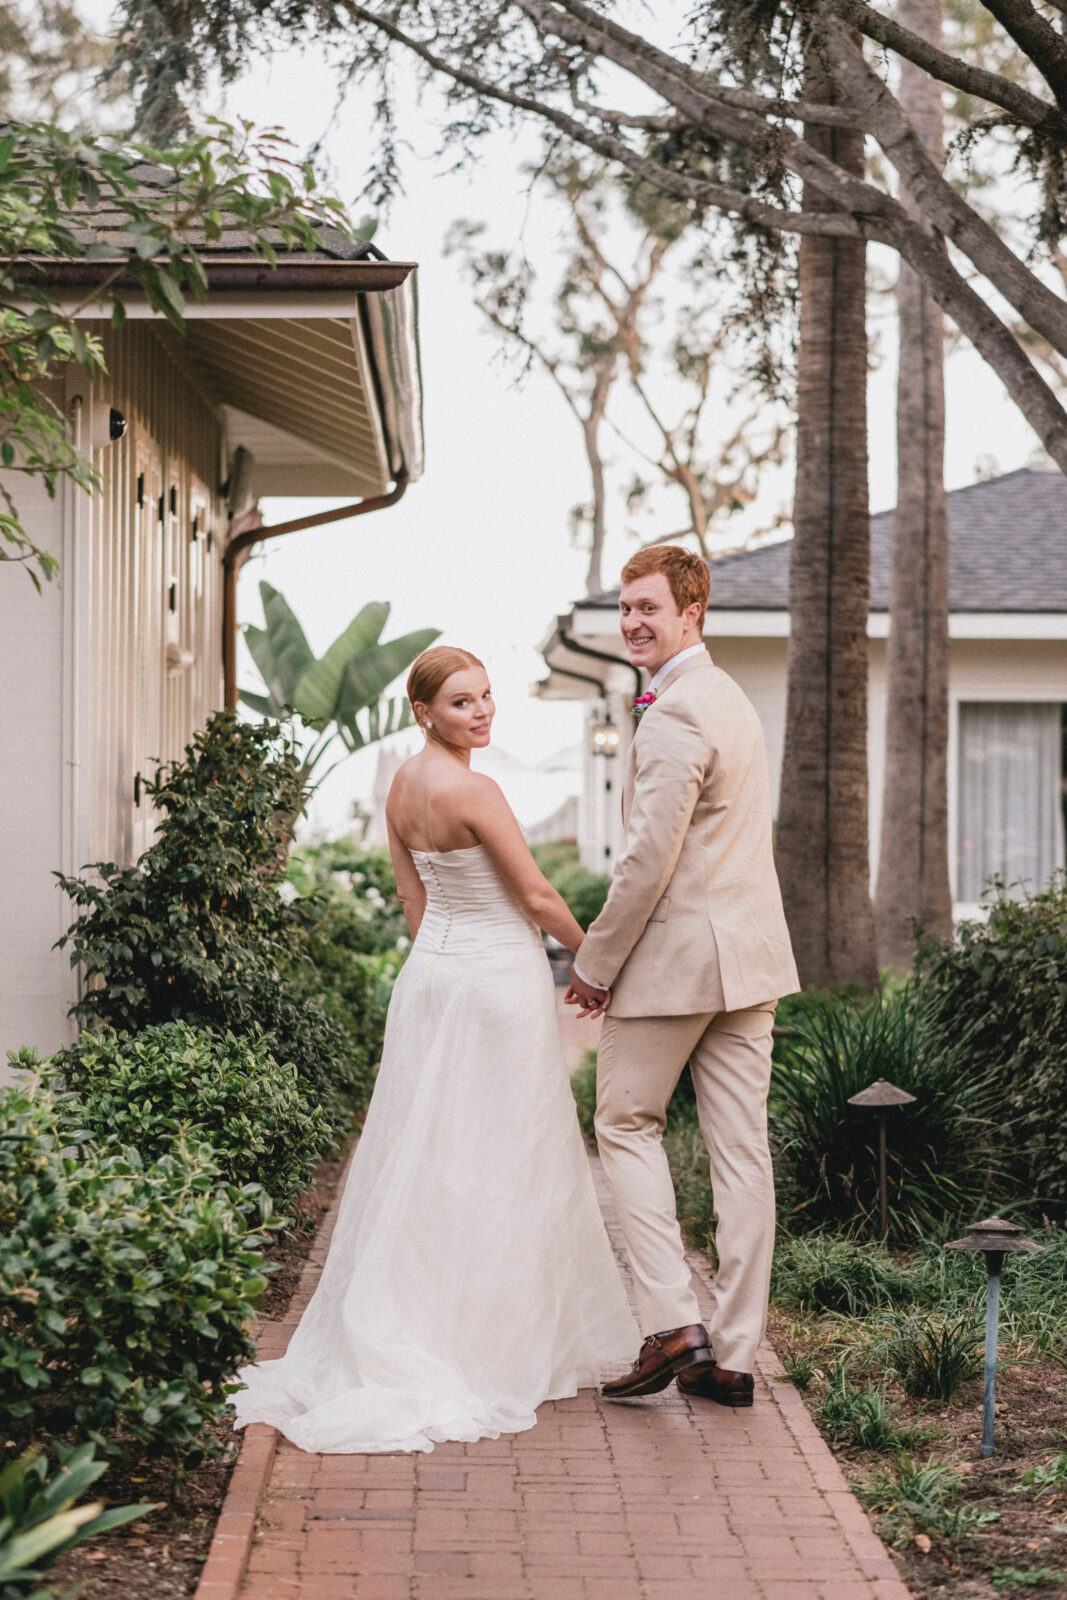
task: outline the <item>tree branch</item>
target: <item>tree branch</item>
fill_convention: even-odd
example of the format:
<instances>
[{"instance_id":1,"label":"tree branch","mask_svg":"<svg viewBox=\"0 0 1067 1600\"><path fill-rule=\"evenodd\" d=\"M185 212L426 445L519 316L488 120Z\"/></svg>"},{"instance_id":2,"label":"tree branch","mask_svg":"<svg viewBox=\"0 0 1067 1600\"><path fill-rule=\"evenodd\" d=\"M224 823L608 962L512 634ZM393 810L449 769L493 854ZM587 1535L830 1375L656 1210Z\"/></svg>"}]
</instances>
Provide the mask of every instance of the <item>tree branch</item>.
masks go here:
<instances>
[{"instance_id":1,"label":"tree branch","mask_svg":"<svg viewBox=\"0 0 1067 1600\"><path fill-rule=\"evenodd\" d=\"M1067 356L1067 303L1018 260L1015 254L944 177L923 146L899 103L838 25L830 29L830 44L836 75L851 99L864 108L868 124L915 204L920 207L930 224L960 249L1027 321L1054 346Z\"/></svg>"},{"instance_id":2,"label":"tree branch","mask_svg":"<svg viewBox=\"0 0 1067 1600\"><path fill-rule=\"evenodd\" d=\"M986 7L1047 81L1060 107L1067 107L1067 49L1059 33L1034 9L1029 0L984 0Z\"/></svg>"},{"instance_id":3,"label":"tree branch","mask_svg":"<svg viewBox=\"0 0 1067 1600\"><path fill-rule=\"evenodd\" d=\"M965 63L870 7L864 0L829 0L839 18L866 36L916 65L937 80L999 107L1018 123L1053 133L1062 140L1067 138L1067 120L1057 106L1040 98L1021 85L990 71Z\"/></svg>"},{"instance_id":4,"label":"tree branch","mask_svg":"<svg viewBox=\"0 0 1067 1600\"><path fill-rule=\"evenodd\" d=\"M577 143L620 164L667 195L700 209L712 208L729 212L756 226L798 234L888 242L888 235L874 209L862 219L852 215L788 210L726 186L693 179L640 154L618 137L592 129L547 102L509 90L445 59L391 21L354 0L338 0L342 8L349 16L378 30L407 49L428 66L480 96L533 115L558 128ZM872 188L869 192L879 201L885 197Z\"/></svg>"}]
</instances>

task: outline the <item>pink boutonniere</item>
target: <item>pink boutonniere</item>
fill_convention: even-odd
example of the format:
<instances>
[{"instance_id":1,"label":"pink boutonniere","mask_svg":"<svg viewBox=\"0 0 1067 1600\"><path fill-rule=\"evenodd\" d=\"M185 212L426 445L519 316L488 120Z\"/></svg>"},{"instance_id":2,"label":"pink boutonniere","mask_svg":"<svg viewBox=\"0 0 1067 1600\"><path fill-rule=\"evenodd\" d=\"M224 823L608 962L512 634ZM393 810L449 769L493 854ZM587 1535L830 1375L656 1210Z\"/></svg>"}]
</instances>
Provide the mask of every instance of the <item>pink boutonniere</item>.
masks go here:
<instances>
[{"instance_id":1,"label":"pink boutonniere","mask_svg":"<svg viewBox=\"0 0 1067 1600\"><path fill-rule=\"evenodd\" d=\"M650 690L633 699L633 713L636 718L640 719L647 710L655 701L658 697L658 691Z\"/></svg>"}]
</instances>

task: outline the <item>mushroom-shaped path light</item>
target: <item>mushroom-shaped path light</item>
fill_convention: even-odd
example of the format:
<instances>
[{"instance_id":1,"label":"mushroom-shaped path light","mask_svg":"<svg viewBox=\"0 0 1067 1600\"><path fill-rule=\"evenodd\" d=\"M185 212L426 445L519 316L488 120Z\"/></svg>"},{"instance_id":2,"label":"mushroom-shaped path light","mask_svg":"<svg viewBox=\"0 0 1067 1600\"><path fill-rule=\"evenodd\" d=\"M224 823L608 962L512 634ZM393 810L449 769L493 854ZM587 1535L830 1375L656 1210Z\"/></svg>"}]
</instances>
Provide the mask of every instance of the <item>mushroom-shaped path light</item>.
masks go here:
<instances>
[{"instance_id":1,"label":"mushroom-shaped path light","mask_svg":"<svg viewBox=\"0 0 1067 1600\"><path fill-rule=\"evenodd\" d=\"M879 1125L879 1196L881 1235L884 1243L888 1238L887 1152L886 1147L886 1118L890 1108L914 1102L916 1097L883 1079L878 1079L863 1090L850 1097L848 1103L855 1106L874 1110L878 1113Z\"/></svg>"},{"instance_id":2,"label":"mushroom-shaped path light","mask_svg":"<svg viewBox=\"0 0 1067 1600\"><path fill-rule=\"evenodd\" d=\"M950 1249L984 1253L987 1267L987 1296L985 1340L983 1410L981 1457L992 1456L993 1449L1000 1285L1000 1277L1005 1253L1040 1252L1042 1248L1025 1236L1021 1227L994 1216L974 1225L968 1235L947 1245Z\"/></svg>"}]
</instances>

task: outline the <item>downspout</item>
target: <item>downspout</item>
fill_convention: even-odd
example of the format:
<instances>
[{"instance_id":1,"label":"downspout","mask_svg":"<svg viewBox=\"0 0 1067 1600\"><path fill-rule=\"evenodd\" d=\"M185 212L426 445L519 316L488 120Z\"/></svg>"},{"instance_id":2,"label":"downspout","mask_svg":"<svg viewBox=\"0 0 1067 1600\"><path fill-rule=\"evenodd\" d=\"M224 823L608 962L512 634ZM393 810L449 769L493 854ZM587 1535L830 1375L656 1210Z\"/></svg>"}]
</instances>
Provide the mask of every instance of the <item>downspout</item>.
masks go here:
<instances>
[{"instance_id":1,"label":"downspout","mask_svg":"<svg viewBox=\"0 0 1067 1600\"><path fill-rule=\"evenodd\" d=\"M227 547L224 558L223 646L225 708L231 711L236 709L238 698L236 675L237 638L237 589L239 572L249 557L253 546L260 542L313 527L344 520L391 506L401 499L408 485L408 472L401 467L392 490L342 507L269 526L249 528L235 537Z\"/></svg>"},{"instance_id":2,"label":"downspout","mask_svg":"<svg viewBox=\"0 0 1067 1600\"><path fill-rule=\"evenodd\" d=\"M565 648L573 653L626 668L634 674L636 695L640 695L642 691L641 670L624 659L608 653L596 650L581 644L559 622L558 629L560 639Z\"/></svg>"}]
</instances>

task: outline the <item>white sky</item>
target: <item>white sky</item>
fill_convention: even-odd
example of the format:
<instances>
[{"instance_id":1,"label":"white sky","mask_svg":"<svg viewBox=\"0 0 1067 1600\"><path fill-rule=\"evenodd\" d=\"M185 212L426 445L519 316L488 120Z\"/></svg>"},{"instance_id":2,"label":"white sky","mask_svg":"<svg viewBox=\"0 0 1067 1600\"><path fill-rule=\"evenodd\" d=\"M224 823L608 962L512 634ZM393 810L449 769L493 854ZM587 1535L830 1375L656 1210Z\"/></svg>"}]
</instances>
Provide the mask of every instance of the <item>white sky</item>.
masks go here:
<instances>
[{"instance_id":1,"label":"white sky","mask_svg":"<svg viewBox=\"0 0 1067 1600\"><path fill-rule=\"evenodd\" d=\"M547 704L528 698L528 685L546 670L535 647L555 617L583 593L585 557L570 546L568 511L589 494L578 427L547 378L533 371L517 385L475 306L455 259L444 259L441 240L459 216L487 222L487 241L509 247L526 231L527 249L534 256L550 241L557 213L530 200L521 167L540 150L536 132L488 139L470 171L449 171L450 162L435 155L439 106L433 92L418 99L413 85L402 93L403 130L412 147L405 161L405 185L375 239L389 257L419 262L420 329L425 392L426 472L399 504L386 512L273 541L243 571L240 606L242 621L260 621L257 582L263 576L288 597L318 654L370 598L392 601L387 635L429 625L487 660L497 699L496 743L524 762L537 761L578 738L582 714L574 704ZM1005 472L1027 463L1038 443L988 368L966 347L948 363L946 478L950 489L974 480L976 467ZM335 76L318 53L289 51L260 63L203 109L284 128L302 150L322 135L336 95ZM895 365L892 318L883 296L871 319L877 360L870 383L870 470L872 511L889 508L895 500ZM333 187L359 216L368 209L358 196L368 155L370 103L353 96L324 142ZM370 794L375 761L373 749L344 764L317 796L311 820L321 829L342 831L353 798ZM274 499L262 504L266 522L285 520L332 503ZM769 479L755 522L789 497L787 471ZM618 532L610 541L604 573L613 573L632 548ZM107 23L109 0L91 0L85 11L99 26ZM665 502L661 528L673 530L678 510ZM891 277L894 261L879 251L876 265Z\"/></svg>"}]
</instances>

